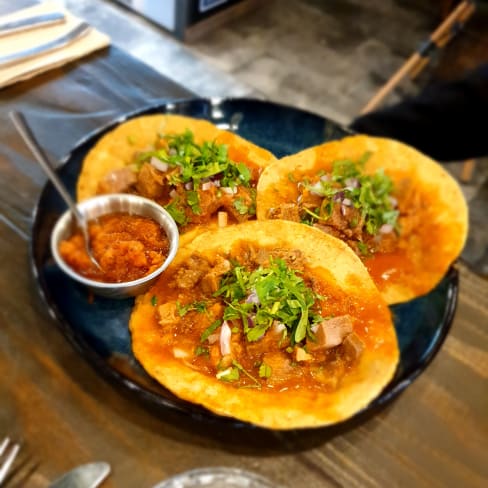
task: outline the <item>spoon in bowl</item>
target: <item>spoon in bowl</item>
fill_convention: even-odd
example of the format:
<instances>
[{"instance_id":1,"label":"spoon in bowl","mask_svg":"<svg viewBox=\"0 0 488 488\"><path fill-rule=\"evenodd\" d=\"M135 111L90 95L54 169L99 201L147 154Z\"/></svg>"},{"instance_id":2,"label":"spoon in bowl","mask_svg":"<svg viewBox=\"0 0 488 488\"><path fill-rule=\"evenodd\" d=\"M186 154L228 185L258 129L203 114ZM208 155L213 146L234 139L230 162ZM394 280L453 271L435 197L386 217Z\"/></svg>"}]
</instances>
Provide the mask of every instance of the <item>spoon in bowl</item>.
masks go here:
<instances>
[{"instance_id":1,"label":"spoon in bowl","mask_svg":"<svg viewBox=\"0 0 488 488\"><path fill-rule=\"evenodd\" d=\"M84 239L85 249L92 263L100 270L102 270L101 266L93 255L91 248L87 222L84 216L78 209L66 188L56 173L52 168L46 155L34 136L25 119L24 115L20 112L10 111L9 116L15 127L34 156L74 215L78 226L82 233Z\"/></svg>"}]
</instances>

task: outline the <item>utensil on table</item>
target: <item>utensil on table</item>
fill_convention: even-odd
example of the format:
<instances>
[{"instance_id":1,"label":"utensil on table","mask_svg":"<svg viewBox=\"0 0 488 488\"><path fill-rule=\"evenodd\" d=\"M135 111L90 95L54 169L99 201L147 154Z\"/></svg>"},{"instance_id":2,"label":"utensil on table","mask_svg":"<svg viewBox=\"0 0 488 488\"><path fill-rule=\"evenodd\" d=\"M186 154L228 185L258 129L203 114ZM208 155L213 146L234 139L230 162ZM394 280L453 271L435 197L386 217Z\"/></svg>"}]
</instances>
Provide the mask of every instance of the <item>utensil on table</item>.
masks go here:
<instances>
[{"instance_id":1,"label":"utensil on table","mask_svg":"<svg viewBox=\"0 0 488 488\"><path fill-rule=\"evenodd\" d=\"M88 225L84 215L81 213L65 187L51 166L47 157L35 138L22 113L13 111L9 115L14 125L26 144L29 148L67 205L74 216L83 235L86 251L91 261L98 269L102 269L100 265L93 255L90 244L90 239L88 231Z\"/></svg>"},{"instance_id":2,"label":"utensil on table","mask_svg":"<svg viewBox=\"0 0 488 488\"><path fill-rule=\"evenodd\" d=\"M105 480L110 473L111 468L109 464L105 462L96 462L79 466L66 473L49 485L49 488L96 488Z\"/></svg>"},{"instance_id":3,"label":"utensil on table","mask_svg":"<svg viewBox=\"0 0 488 488\"><path fill-rule=\"evenodd\" d=\"M81 22L68 33L48 42L22 50L11 53L0 57L0 68L18 63L32 58L39 55L48 53L62 48L68 45L87 34L90 30L91 26L85 22Z\"/></svg>"},{"instance_id":4,"label":"utensil on table","mask_svg":"<svg viewBox=\"0 0 488 488\"><path fill-rule=\"evenodd\" d=\"M2 484L6 477L20 449L20 444L12 444L12 443L9 437L5 437L0 445L0 485Z\"/></svg>"},{"instance_id":5,"label":"utensil on table","mask_svg":"<svg viewBox=\"0 0 488 488\"><path fill-rule=\"evenodd\" d=\"M48 12L50 13L45 13L26 17L15 20L0 22L0 37L21 32L28 30L45 27L64 22L66 18L62 12Z\"/></svg>"}]
</instances>

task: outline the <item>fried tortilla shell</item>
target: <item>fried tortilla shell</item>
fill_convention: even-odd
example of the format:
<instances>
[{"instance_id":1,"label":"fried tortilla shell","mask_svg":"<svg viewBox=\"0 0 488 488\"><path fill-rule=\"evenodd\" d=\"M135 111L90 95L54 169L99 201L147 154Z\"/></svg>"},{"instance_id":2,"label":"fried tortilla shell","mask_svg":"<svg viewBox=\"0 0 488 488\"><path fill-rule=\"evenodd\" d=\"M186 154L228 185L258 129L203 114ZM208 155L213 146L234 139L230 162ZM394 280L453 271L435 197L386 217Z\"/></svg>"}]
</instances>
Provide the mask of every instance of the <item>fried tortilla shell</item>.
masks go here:
<instances>
[{"instance_id":1,"label":"fried tortilla shell","mask_svg":"<svg viewBox=\"0 0 488 488\"><path fill-rule=\"evenodd\" d=\"M154 142L158 134L179 134L188 129L194 134L196 143L207 141L215 141L222 144L227 144L229 148L229 156L236 161L249 162L263 168L276 159L270 152L257 146L235 134L218 128L206 120L176 115L169 115L160 114L137 117L120 124L116 128L104 135L90 151L85 159L77 184L77 200L81 201L96 195L98 184L107 173L125 167L133 162L135 156L138 152L147 150Z\"/></svg>"},{"instance_id":2,"label":"fried tortilla shell","mask_svg":"<svg viewBox=\"0 0 488 488\"><path fill-rule=\"evenodd\" d=\"M463 249L467 234L468 222L468 212L467 205L459 185L440 165L411 147L394 140L358 135L316 146L284 158L269 166L262 174L258 185L257 204L257 220L272 218L272 210L284 204L296 204L299 193L297 187L298 183L325 173L329 173L335 161L348 160L358 161L369 152L364 168L364 174L372 174L381 168L394 184L392 196L397 202L399 213L399 234L392 249L361 257L385 300L390 304L407 301L427 293L434 288Z\"/></svg>"},{"instance_id":3,"label":"fried tortilla shell","mask_svg":"<svg viewBox=\"0 0 488 488\"><path fill-rule=\"evenodd\" d=\"M363 264L350 248L341 241L318 230L299 224L282 220L248 222L201 234L181 249L173 262L155 286L146 294L138 297L130 321L130 328L134 355L150 375L180 398L203 406L212 412L271 429L289 429L325 426L345 420L363 409L377 396L393 377L399 358L399 350L390 312ZM293 388L279 387L272 382L273 374L261 388L238 387L228 382L219 380L213 372L197 366L193 352L201 343L200 333L193 330L200 325L189 319L175 339L165 328L164 319L158 319L157 309L183 298L174 279L177 273L196 254L212 261L217 256L228 256L236 246L250 246L255 249L276 249L300 253L305 263L303 274L324 292L320 306L324 316L332 302L354 320L354 332L364 345L361 355L352 365L347 367L339 382L332 387L295 383ZM297 363L294 370L299 379L301 363ZM183 354L180 349L192 350L192 355Z\"/></svg>"}]
</instances>

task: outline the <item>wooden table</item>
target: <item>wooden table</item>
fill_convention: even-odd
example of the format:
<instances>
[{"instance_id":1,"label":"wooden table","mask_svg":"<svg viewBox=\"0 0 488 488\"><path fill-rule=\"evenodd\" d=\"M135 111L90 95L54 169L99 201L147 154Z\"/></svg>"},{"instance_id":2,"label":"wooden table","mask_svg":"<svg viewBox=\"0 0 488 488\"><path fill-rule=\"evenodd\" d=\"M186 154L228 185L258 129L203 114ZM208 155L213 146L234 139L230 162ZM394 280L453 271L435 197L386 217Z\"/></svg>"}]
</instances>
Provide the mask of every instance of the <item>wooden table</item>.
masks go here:
<instances>
[{"instance_id":1,"label":"wooden table","mask_svg":"<svg viewBox=\"0 0 488 488\"><path fill-rule=\"evenodd\" d=\"M286 487L367 487L488 486L487 430L488 394L487 387L488 365L488 282L459 264L461 286L458 307L452 330L434 362L395 402L376 415L345 430L341 429L253 435L252 431L226 430L217 425L203 424L180 415L152 411L104 381L66 341L40 299L30 268L28 249L32 211L46 178L8 122L7 111L13 108L24 110L42 144L55 159L64 155L80 136L117 115L158 99L183 97L191 94L114 48L0 92L0 236L2 305L0 311L0 437L7 434L25 442L20 460L24 463L13 480L19 486L42 487L75 465L102 459L112 465L112 474L104 487L148 487L169 476L191 468L219 465L253 470Z\"/></svg>"}]
</instances>

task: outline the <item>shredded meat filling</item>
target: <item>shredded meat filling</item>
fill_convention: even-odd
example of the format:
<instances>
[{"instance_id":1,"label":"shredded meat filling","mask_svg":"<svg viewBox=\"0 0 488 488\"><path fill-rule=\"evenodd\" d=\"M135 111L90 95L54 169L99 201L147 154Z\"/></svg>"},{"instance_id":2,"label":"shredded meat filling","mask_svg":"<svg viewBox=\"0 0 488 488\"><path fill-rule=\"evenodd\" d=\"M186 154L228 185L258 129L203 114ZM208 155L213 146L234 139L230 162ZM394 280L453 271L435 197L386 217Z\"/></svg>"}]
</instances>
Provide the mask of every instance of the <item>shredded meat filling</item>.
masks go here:
<instances>
[{"instance_id":1,"label":"shredded meat filling","mask_svg":"<svg viewBox=\"0 0 488 488\"><path fill-rule=\"evenodd\" d=\"M214 295L220 286L222 277L231 270L233 262L237 261L251 271L268 264L271 257L279 258L295 269L306 272L306 263L303 255L299 250L275 248L258 248L241 242L229 255L220 255L210 260L197 253L193 254L174 274L169 286L178 298L158 307L158 318L163 335L167 338L162 341L171 345L175 357L191 360L192 367L213 375L224 375L238 364L240 373L237 386L265 385L269 387L286 388L294 387L302 382L322 388L336 388L349 366L359 359L364 349L364 343L354 331L354 319L349 315L339 315L319 322L314 331L314 338L308 338L300 343L293 343L287 326L277 321L261 336L254 340L248 340L244 331L244 326L240 318L225 319L224 312L226 305L221 296ZM193 338L194 350L197 343L199 352L190 359L181 350L190 351L187 341L190 334ZM246 318L248 327L254 327L253 316ZM204 307L200 311L194 303L203 303ZM180 342L180 333L186 338ZM307 282L313 287L314 279Z\"/></svg>"},{"instance_id":2,"label":"shredded meat filling","mask_svg":"<svg viewBox=\"0 0 488 488\"><path fill-rule=\"evenodd\" d=\"M197 196L197 205L193 206L188 203L188 188L193 191L191 184L178 183L176 177L179 172L179 168L169 169L163 173L149 162L145 162L136 173L129 166L109 172L99 183L97 190L98 194L119 193L134 193L153 200L162 205L176 204L184 214L185 222L180 226L206 224L220 210L225 211L233 222L239 223L249 220L254 214L255 203L252 189L244 186L236 187L235 192L229 193L212 184L208 184L205 189L201 187L194 190Z\"/></svg>"}]
</instances>

